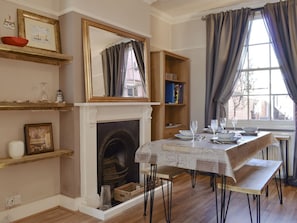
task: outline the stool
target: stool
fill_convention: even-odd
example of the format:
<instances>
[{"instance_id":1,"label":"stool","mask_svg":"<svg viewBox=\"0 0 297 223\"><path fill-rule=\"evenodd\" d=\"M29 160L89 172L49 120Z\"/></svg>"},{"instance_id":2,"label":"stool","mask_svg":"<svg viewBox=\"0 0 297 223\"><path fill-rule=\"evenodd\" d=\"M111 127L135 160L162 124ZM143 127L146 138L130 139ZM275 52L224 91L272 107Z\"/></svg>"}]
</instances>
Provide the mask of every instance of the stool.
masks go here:
<instances>
[{"instance_id":1,"label":"stool","mask_svg":"<svg viewBox=\"0 0 297 223\"><path fill-rule=\"evenodd\" d=\"M280 145L280 149L282 161L284 162L284 166L283 171L285 179L285 183L287 186L288 182L288 142L290 138L290 136L284 135L277 135L273 136L279 141ZM284 156L284 148L285 150L285 159ZM285 149L284 146L284 142L285 144Z\"/></svg>"},{"instance_id":2,"label":"stool","mask_svg":"<svg viewBox=\"0 0 297 223\"><path fill-rule=\"evenodd\" d=\"M283 202L282 193L281 180L279 180L279 185L277 184L277 180L275 176L277 170L280 178L280 168L282 164L282 161L266 160L256 159L252 159L245 165L241 168L235 172L235 175L237 182L235 182L230 178L227 179L225 185L218 183L217 186L230 191L227 206L225 213L221 213L223 222L227 221L226 220L227 214L232 192L238 192L247 194L249 210L251 222L252 222L252 216L250 204L249 199L249 194L255 195L256 201L257 223L260 223L260 196L266 187L273 177L275 177L276 184L280 202L281 205Z\"/></svg>"},{"instance_id":3,"label":"stool","mask_svg":"<svg viewBox=\"0 0 297 223\"><path fill-rule=\"evenodd\" d=\"M161 180L162 192L163 202L165 214L166 222L170 223L171 219L172 194L172 189L173 179L179 175L185 172L185 170L181 168L169 166L163 166L157 167L157 165L152 164L150 169L146 169L141 171L144 175L144 214L146 217L146 212L148 196L148 192L153 193L154 193L155 183L156 178ZM167 180L167 202L166 202L163 184L163 180ZM150 211L150 222L152 222L152 205L153 200L150 201L151 208Z\"/></svg>"}]
</instances>

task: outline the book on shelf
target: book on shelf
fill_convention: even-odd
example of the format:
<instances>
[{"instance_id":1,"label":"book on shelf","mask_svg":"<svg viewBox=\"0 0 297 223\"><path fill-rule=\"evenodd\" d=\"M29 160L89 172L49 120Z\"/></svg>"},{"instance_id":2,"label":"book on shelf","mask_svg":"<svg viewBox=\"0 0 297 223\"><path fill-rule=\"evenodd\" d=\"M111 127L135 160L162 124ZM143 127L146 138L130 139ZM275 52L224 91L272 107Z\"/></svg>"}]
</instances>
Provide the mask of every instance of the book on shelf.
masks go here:
<instances>
[{"instance_id":1,"label":"book on shelf","mask_svg":"<svg viewBox=\"0 0 297 223\"><path fill-rule=\"evenodd\" d=\"M183 102L183 92L184 84L180 83L176 83L168 81L166 81L165 92L165 103L174 104L182 104Z\"/></svg>"}]
</instances>

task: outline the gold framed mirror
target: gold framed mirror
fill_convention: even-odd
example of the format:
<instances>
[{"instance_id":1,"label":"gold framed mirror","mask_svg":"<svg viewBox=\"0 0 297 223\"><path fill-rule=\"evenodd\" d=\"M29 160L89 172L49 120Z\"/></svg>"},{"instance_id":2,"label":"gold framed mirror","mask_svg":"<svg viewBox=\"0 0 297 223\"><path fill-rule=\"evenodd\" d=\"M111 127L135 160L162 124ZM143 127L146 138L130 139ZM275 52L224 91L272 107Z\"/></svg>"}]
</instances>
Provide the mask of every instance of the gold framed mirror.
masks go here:
<instances>
[{"instance_id":1,"label":"gold framed mirror","mask_svg":"<svg viewBox=\"0 0 297 223\"><path fill-rule=\"evenodd\" d=\"M86 102L119 101L133 101L146 102L150 101L149 70L148 62L149 60L149 42L148 38L107 24L96 22L82 18L82 25L83 52L84 60L85 86Z\"/></svg>"}]
</instances>

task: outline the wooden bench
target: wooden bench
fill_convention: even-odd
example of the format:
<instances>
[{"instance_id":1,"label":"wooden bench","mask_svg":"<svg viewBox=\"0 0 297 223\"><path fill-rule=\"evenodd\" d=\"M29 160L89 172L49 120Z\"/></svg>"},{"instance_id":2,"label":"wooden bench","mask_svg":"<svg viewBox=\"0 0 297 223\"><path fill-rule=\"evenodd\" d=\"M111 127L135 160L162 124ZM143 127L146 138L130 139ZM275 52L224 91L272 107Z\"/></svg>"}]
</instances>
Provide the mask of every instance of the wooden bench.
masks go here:
<instances>
[{"instance_id":1,"label":"wooden bench","mask_svg":"<svg viewBox=\"0 0 297 223\"><path fill-rule=\"evenodd\" d=\"M145 174L144 175L144 215L146 215L147 202L148 198L148 193L154 193L153 187L154 189L155 187L156 179L160 179L162 188L162 194L165 214L166 220L167 223L170 223L171 219L172 194L172 187L173 179L179 175L185 172L185 170L181 168L169 166L161 166L151 165L151 168L142 170L141 173ZM163 184L163 180L164 180L168 181L166 185L167 185L167 202L166 202ZM152 208L150 210L150 222L152 222ZM152 198L150 201L151 208L153 203L153 202Z\"/></svg>"},{"instance_id":2,"label":"wooden bench","mask_svg":"<svg viewBox=\"0 0 297 223\"><path fill-rule=\"evenodd\" d=\"M227 206L225 214L224 212L223 222L227 221L226 220L229 205L232 191L233 192L247 193L250 216L252 223L252 216L250 204L249 199L249 194L254 195L256 199L257 218L257 222L260 223L260 196L268 185L272 178L275 177L276 184L278 192L280 203L281 204L283 203L282 194L281 182L280 177L280 168L282 164L282 161L254 159L253 159L246 164L241 168L235 172L235 175L237 182L230 178L226 179L225 189L230 191ZM279 185L277 184L277 180L275 176L278 171L279 177ZM217 186L222 189L223 184L218 182Z\"/></svg>"}]
</instances>

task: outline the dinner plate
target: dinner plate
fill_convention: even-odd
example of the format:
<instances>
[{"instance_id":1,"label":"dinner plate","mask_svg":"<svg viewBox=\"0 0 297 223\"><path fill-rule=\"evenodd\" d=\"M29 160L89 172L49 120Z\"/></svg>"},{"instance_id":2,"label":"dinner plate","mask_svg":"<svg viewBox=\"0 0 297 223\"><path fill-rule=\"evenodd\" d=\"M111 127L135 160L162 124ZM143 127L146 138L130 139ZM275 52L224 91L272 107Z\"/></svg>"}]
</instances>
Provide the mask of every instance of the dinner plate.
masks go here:
<instances>
[{"instance_id":1,"label":"dinner plate","mask_svg":"<svg viewBox=\"0 0 297 223\"><path fill-rule=\"evenodd\" d=\"M191 140L194 138L191 136L179 134L175 134L175 138L176 137L183 140Z\"/></svg>"}]
</instances>

